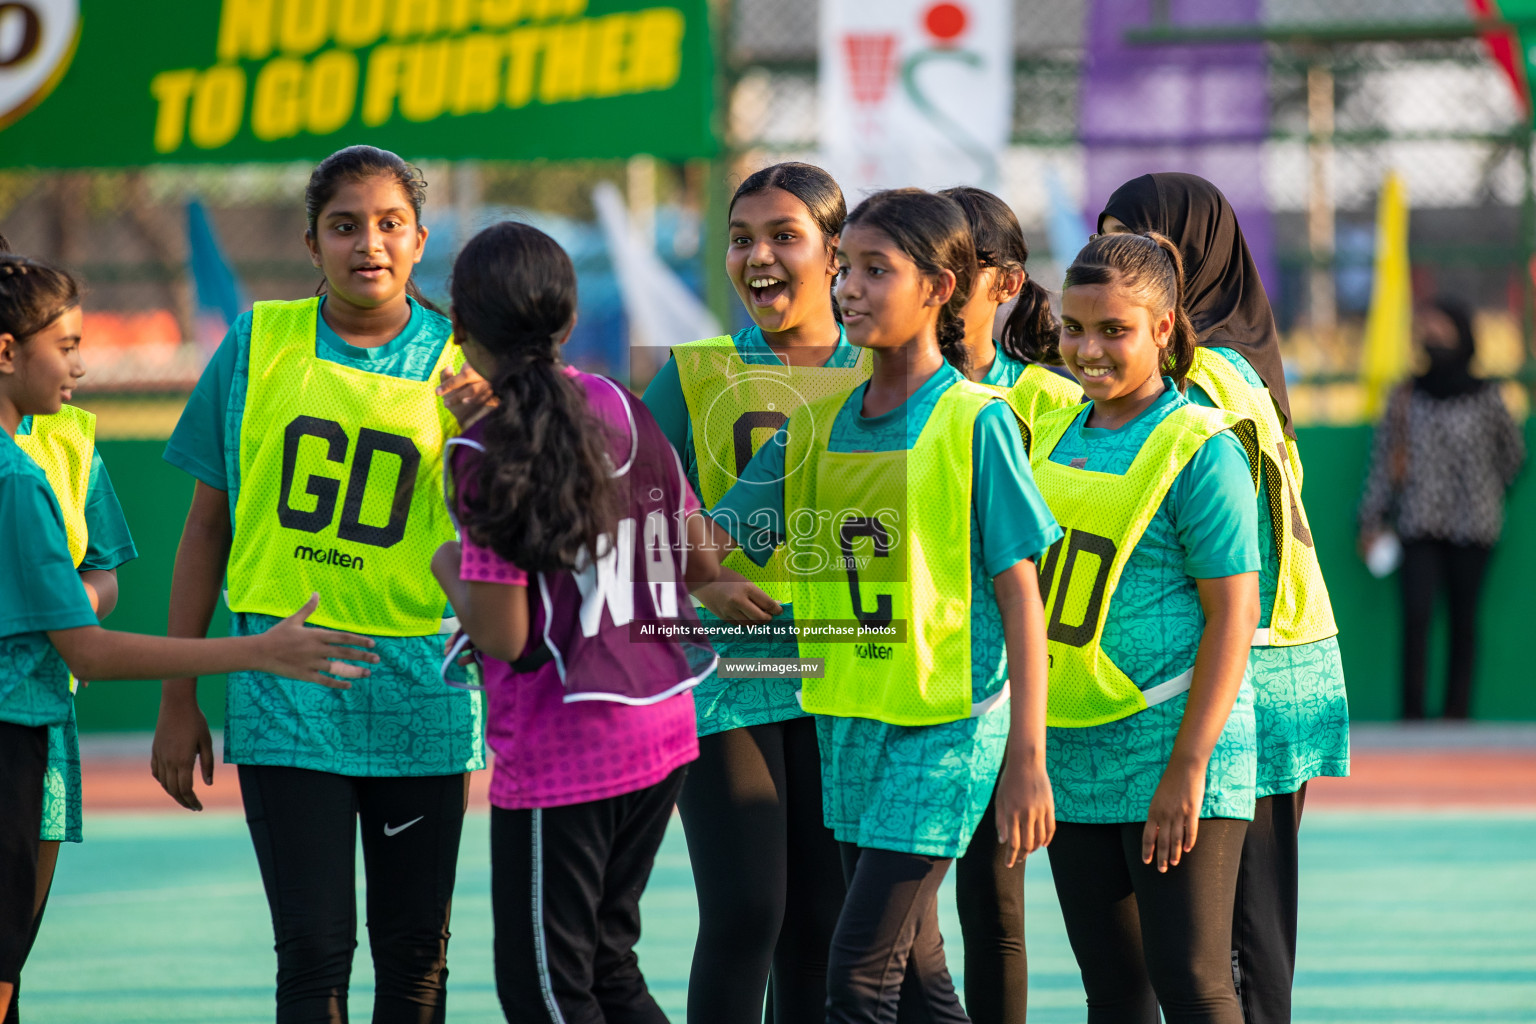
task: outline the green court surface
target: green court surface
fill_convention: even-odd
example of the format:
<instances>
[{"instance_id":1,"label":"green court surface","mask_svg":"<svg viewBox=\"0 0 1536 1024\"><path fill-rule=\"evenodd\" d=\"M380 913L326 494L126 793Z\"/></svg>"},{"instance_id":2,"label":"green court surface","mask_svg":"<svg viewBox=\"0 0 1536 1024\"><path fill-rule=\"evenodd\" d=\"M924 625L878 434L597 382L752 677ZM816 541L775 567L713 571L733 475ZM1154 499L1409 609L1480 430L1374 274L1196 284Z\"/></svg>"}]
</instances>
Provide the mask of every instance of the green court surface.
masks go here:
<instances>
[{"instance_id":1,"label":"green court surface","mask_svg":"<svg viewBox=\"0 0 1536 1024\"><path fill-rule=\"evenodd\" d=\"M1536 816L1525 814L1394 814L1324 811L1309 813L1304 836L1300 954L1294 1019L1300 1024L1387 1022L1422 1024L1536 1022ZM127 1022L223 1024L270 1021L274 966L269 919L244 825L238 815L210 812L200 815L97 815L87 822L88 843L65 847L48 916L24 977L22 1008L32 1024ZM467 821L455 905L448 1020L467 1023L501 1021L493 984L487 815L474 813ZM654 993L675 1022L682 1024L696 913L682 831L675 818L645 898L641 959ZM1083 1021L1082 995L1043 856L1030 860L1027 887L1032 1022ZM352 1019L367 1020L372 1002L365 933L353 985ZM958 975L962 955L949 884L941 897L951 965Z\"/></svg>"}]
</instances>

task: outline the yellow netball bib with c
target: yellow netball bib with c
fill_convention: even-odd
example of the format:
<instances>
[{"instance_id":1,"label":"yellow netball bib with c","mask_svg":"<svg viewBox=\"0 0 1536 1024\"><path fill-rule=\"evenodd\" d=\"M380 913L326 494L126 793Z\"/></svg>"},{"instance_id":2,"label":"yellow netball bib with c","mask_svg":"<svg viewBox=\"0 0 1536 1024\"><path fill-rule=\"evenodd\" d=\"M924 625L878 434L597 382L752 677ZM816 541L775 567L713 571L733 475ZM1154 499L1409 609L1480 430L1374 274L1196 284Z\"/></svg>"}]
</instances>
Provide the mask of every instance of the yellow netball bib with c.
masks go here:
<instances>
[{"instance_id":1,"label":"yellow netball bib with c","mask_svg":"<svg viewBox=\"0 0 1536 1024\"><path fill-rule=\"evenodd\" d=\"M779 361L763 364L744 362L730 336L723 336L679 345L672 349L693 432L702 501L707 508L716 504L737 480L760 446L781 429L795 412L820 399L846 394L871 375L872 355L863 349L854 367L838 368L787 365ZM780 603L791 600L781 552L776 554L761 568L736 550L722 564L742 574Z\"/></svg>"},{"instance_id":2,"label":"yellow netball bib with c","mask_svg":"<svg viewBox=\"0 0 1536 1024\"><path fill-rule=\"evenodd\" d=\"M803 679L802 704L807 712L844 717L862 717L902 726L927 726L971 717L971 564L972 444L976 417L997 396L990 388L960 380L942 394L912 449L886 452L830 452L825 445L844 396L825 399L796 414L790 423L785 486L786 563L799 627L830 620L864 629L839 643L801 637L801 656L825 658L825 677ZM905 636L895 641L881 631L904 628Z\"/></svg>"},{"instance_id":3,"label":"yellow netball bib with c","mask_svg":"<svg viewBox=\"0 0 1536 1024\"><path fill-rule=\"evenodd\" d=\"M1039 562L1040 589L1046 613L1049 668L1047 724L1057 727L1089 727L1122 719L1189 690L1192 672L1142 689L1111 660L1102 647L1103 629L1125 565L1177 477L1200 447L1223 430L1232 429L1243 442L1252 468L1257 466L1256 438L1250 423L1224 411L1187 404L1176 409L1153 429L1125 474L1097 472L1052 462L1049 456L1079 414L1076 409L1062 409L1042 415L1031 465L1039 489L1065 533Z\"/></svg>"},{"instance_id":4,"label":"yellow netball bib with c","mask_svg":"<svg viewBox=\"0 0 1536 1024\"><path fill-rule=\"evenodd\" d=\"M43 470L60 505L67 534L69 552L77 568L82 563L87 549L88 535L85 513L91 466L94 452L95 416L74 406L64 405L57 414L32 417L32 434L15 436L15 441Z\"/></svg>"},{"instance_id":5,"label":"yellow netball bib with c","mask_svg":"<svg viewBox=\"0 0 1536 1024\"><path fill-rule=\"evenodd\" d=\"M313 591L322 594L319 608L310 621L319 625L384 636L414 636L438 633L447 600L428 568L435 548L455 536L440 489L445 442L458 428L433 391L440 370L461 366L462 353L449 340L426 381L413 381L371 372L316 357L318 297L295 302L256 302L250 340L250 370L239 452L240 480L228 573L228 604L233 611L285 616L299 608Z\"/></svg>"},{"instance_id":6,"label":"yellow netball bib with c","mask_svg":"<svg viewBox=\"0 0 1536 1024\"><path fill-rule=\"evenodd\" d=\"M1267 488L1270 524L1275 547L1279 555L1279 570L1270 626L1257 632L1255 646L1291 646L1309 643L1335 636L1338 632L1307 518L1300 497L1301 488L1299 455L1284 433L1268 388L1254 388L1225 357L1207 348L1196 348L1196 358L1187 380L1203 388L1219 408L1250 420L1256 426Z\"/></svg>"}]
</instances>

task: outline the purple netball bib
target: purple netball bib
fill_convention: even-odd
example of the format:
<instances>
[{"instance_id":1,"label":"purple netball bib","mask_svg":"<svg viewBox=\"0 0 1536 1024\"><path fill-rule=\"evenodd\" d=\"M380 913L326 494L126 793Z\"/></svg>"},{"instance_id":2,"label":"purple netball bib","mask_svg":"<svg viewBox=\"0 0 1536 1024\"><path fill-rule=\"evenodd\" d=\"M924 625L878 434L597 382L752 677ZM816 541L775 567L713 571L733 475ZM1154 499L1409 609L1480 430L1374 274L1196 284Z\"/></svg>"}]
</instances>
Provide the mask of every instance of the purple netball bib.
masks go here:
<instances>
[{"instance_id":1,"label":"purple netball bib","mask_svg":"<svg viewBox=\"0 0 1536 1024\"><path fill-rule=\"evenodd\" d=\"M578 374L594 411L612 427L619 441L610 452L619 517L614 533L606 538L595 557L585 552L579 570L529 574L529 598L541 603L533 622L539 631L528 653L511 666L518 672L535 671L552 662L565 691L564 702L600 700L642 705L663 700L694 686L715 668L715 652L704 643L667 637L666 624L675 623L692 632L698 621L683 580L689 488L679 460L647 408L634 402L620 386L600 376ZM456 442L483 450L479 443L467 437Z\"/></svg>"}]
</instances>

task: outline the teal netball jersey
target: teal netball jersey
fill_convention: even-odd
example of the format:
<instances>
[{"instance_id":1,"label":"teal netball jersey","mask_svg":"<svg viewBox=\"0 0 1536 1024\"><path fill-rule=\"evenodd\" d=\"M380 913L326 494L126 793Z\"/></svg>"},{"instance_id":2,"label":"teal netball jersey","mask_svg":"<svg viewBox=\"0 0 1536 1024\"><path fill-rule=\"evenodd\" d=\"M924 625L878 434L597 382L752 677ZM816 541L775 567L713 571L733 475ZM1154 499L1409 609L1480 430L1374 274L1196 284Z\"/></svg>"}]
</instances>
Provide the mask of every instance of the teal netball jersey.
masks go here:
<instances>
[{"instance_id":1,"label":"teal netball jersey","mask_svg":"<svg viewBox=\"0 0 1536 1024\"><path fill-rule=\"evenodd\" d=\"M0 430L0 535L11 541L0 545L0 578L7 582L0 590L0 721L25 726L63 726L72 711L68 669L46 632L95 625L97 621L69 550L62 511L43 470L5 433Z\"/></svg>"},{"instance_id":2,"label":"teal netball jersey","mask_svg":"<svg viewBox=\"0 0 1536 1024\"><path fill-rule=\"evenodd\" d=\"M1207 442L1183 469L1130 556L1112 600L1102 637L1105 653L1137 684L1144 687L1178 676L1193 666L1205 623L1195 579L1224 577L1259 570L1257 510L1246 454L1236 436L1224 431ZM1089 728L1049 728L1046 756L1059 820L1084 823L1121 823L1145 820L1153 793L1167 764L1187 701L1187 693L1117 721ZM1253 818L1255 761L1253 692L1246 679L1210 760L1201 817ZM1050 455L1051 462L1106 473L1125 473L1155 427L1187 400L1165 379L1165 393L1135 419L1114 431L1083 426L1092 405L1087 404Z\"/></svg>"},{"instance_id":3,"label":"teal netball jersey","mask_svg":"<svg viewBox=\"0 0 1536 1024\"><path fill-rule=\"evenodd\" d=\"M67 719L63 724L49 727L47 768L44 783L42 825L40 838L45 841L79 842L83 841L81 792L82 782L75 704L71 700ZM89 472L84 513L87 531L87 548L78 571L113 570L138 556L129 528L99 451L94 451ZM22 419L17 431L18 436L32 433L32 417L28 416Z\"/></svg>"},{"instance_id":4,"label":"teal netball jersey","mask_svg":"<svg viewBox=\"0 0 1536 1024\"><path fill-rule=\"evenodd\" d=\"M806 716L795 698L801 682L795 677L721 678L713 672L693 690L700 737L733 729L783 721ZM675 357L663 366L646 390L643 400L682 460L687 477L696 494L702 495L691 419L681 385ZM774 638L761 640L741 639L715 641L714 645L721 658L796 658L799 650L793 639ZM774 365L782 362L766 343L761 329L754 325L732 336L737 351L745 364ZM851 368L857 364L861 351L850 344L840 326L838 342L824 365L833 368ZM771 623L783 626L793 623L793 607L788 602ZM702 606L697 611L705 625L722 621Z\"/></svg>"},{"instance_id":5,"label":"teal netball jersey","mask_svg":"<svg viewBox=\"0 0 1536 1024\"><path fill-rule=\"evenodd\" d=\"M1012 411L1003 402L990 404L976 419L972 444L973 496L971 512L972 702L984 711L975 717L934 726L902 727L867 719L817 716L822 762L824 818L839 840L862 846L945 858L963 854L991 796L1009 732L1008 701L987 702L999 694L1007 675L1005 642L991 578L1023 560L1034 559L1062 536L1035 484ZM899 408L876 418L860 413L867 384L858 385L844 402L833 423L827 447L840 452L908 450L915 444L942 393L964 377L946 363ZM742 524L736 538L752 560L762 563L784 539L784 445L769 442L760 449L736 486L715 507L723 525Z\"/></svg>"},{"instance_id":6,"label":"teal netball jersey","mask_svg":"<svg viewBox=\"0 0 1536 1024\"><path fill-rule=\"evenodd\" d=\"M1250 672L1254 689L1257 738L1257 798L1295 792L1311 777L1349 775L1349 724L1347 696L1337 636L1312 643L1286 647L1254 647L1250 656ZM1256 507L1260 512L1259 547L1262 566L1260 572L1261 628L1269 627L1278 581L1280 554L1268 525L1268 482L1262 478ZM1262 380L1241 354L1229 348L1215 348L1254 388L1265 388ZM1186 395L1197 404L1213 407L1215 403L1200 387L1191 384Z\"/></svg>"},{"instance_id":7,"label":"teal netball jersey","mask_svg":"<svg viewBox=\"0 0 1536 1024\"><path fill-rule=\"evenodd\" d=\"M226 695L225 762L285 766L356 776L419 776L457 773L484 767L483 714L480 694L446 687L438 676L443 640L437 636L405 637L374 636L379 661L368 678L354 681L350 690L335 690L257 672L230 673ZM232 521L238 496L240 436L247 394L252 313L240 315L199 381L167 446L164 459L210 486L228 493ZM433 386L429 375L452 331L448 319L411 302L411 319L399 336L383 346L364 349L347 344L317 316L316 357ZM280 620L256 613L231 613L232 635L261 633Z\"/></svg>"},{"instance_id":8,"label":"teal netball jersey","mask_svg":"<svg viewBox=\"0 0 1536 1024\"><path fill-rule=\"evenodd\" d=\"M1027 364L1010 356L999 343L995 348L996 357L979 383L991 386L1008 388L1016 384L1025 371Z\"/></svg>"}]
</instances>

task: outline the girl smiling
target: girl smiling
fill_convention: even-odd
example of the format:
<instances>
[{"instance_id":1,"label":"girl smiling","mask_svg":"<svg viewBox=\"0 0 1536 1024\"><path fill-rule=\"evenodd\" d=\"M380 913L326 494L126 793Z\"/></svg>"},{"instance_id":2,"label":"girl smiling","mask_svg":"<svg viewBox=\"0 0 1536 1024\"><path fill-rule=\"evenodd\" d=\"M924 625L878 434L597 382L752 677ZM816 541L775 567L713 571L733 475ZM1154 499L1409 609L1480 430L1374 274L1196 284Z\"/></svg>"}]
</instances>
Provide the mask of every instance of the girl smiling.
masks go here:
<instances>
[{"instance_id":1,"label":"girl smiling","mask_svg":"<svg viewBox=\"0 0 1536 1024\"><path fill-rule=\"evenodd\" d=\"M800 643L801 656L824 658L825 675L803 680L803 707L817 714L826 820L840 842L848 893L831 943L826 1020L833 1022L892 1020L902 1010L932 1021L966 1021L946 966L937 921L936 891L953 858L964 852L997 784L996 830L1013 859L1049 841L1053 825L1049 784L1044 771L1044 627L1033 560L1060 535L1032 482L1014 414L992 391L968 381L945 357L964 343L963 306L976 272L976 256L964 214L952 200L911 188L872 195L851 214L838 245L838 297L850 340L875 354L871 381L794 411L786 431L764 446L711 514L759 565L784 546L799 617L857 623L868 633L858 643ZM998 778L1006 746L1008 769Z\"/></svg>"},{"instance_id":2,"label":"girl smiling","mask_svg":"<svg viewBox=\"0 0 1536 1024\"><path fill-rule=\"evenodd\" d=\"M1040 577L1047 607L1050 678L1048 761L1060 820L1050 859L1069 938L1080 966L1092 1024L1141 1024L1162 1012L1169 1024L1240 1024L1228 945L1238 859L1254 803L1255 748L1252 697L1244 672L1258 612L1257 520L1249 458L1257 455L1252 422L1189 402L1179 391L1194 356L1194 335L1183 309L1183 271L1177 248L1162 236L1112 235L1093 240L1066 273L1061 354L1092 403L1043 415L1030 457L1042 492L1067 533L1044 559Z\"/></svg>"},{"instance_id":3,"label":"girl smiling","mask_svg":"<svg viewBox=\"0 0 1536 1024\"><path fill-rule=\"evenodd\" d=\"M824 824L816 729L796 699L799 677L722 678L712 674L695 689L701 752L679 799L698 891L701 921L689 987L689 1019L717 1024L757 1024L762 1021L765 985L771 980L773 1019L785 1024L820 1018L825 1000L826 953L843 895L835 844ZM725 268L754 324L737 334L678 346L643 398L683 460L690 481L706 506L720 501L761 446L809 399L846 391L869 375L870 358L849 344L838 320L831 294L837 240L845 213L843 195L827 172L807 164L785 163L763 169L744 180L732 200ZM771 623L781 635L765 640L719 637L714 646L726 658L793 658L796 654L788 578L781 558L760 567L737 553L725 561L719 581L696 591L702 620L711 624Z\"/></svg>"}]
</instances>

